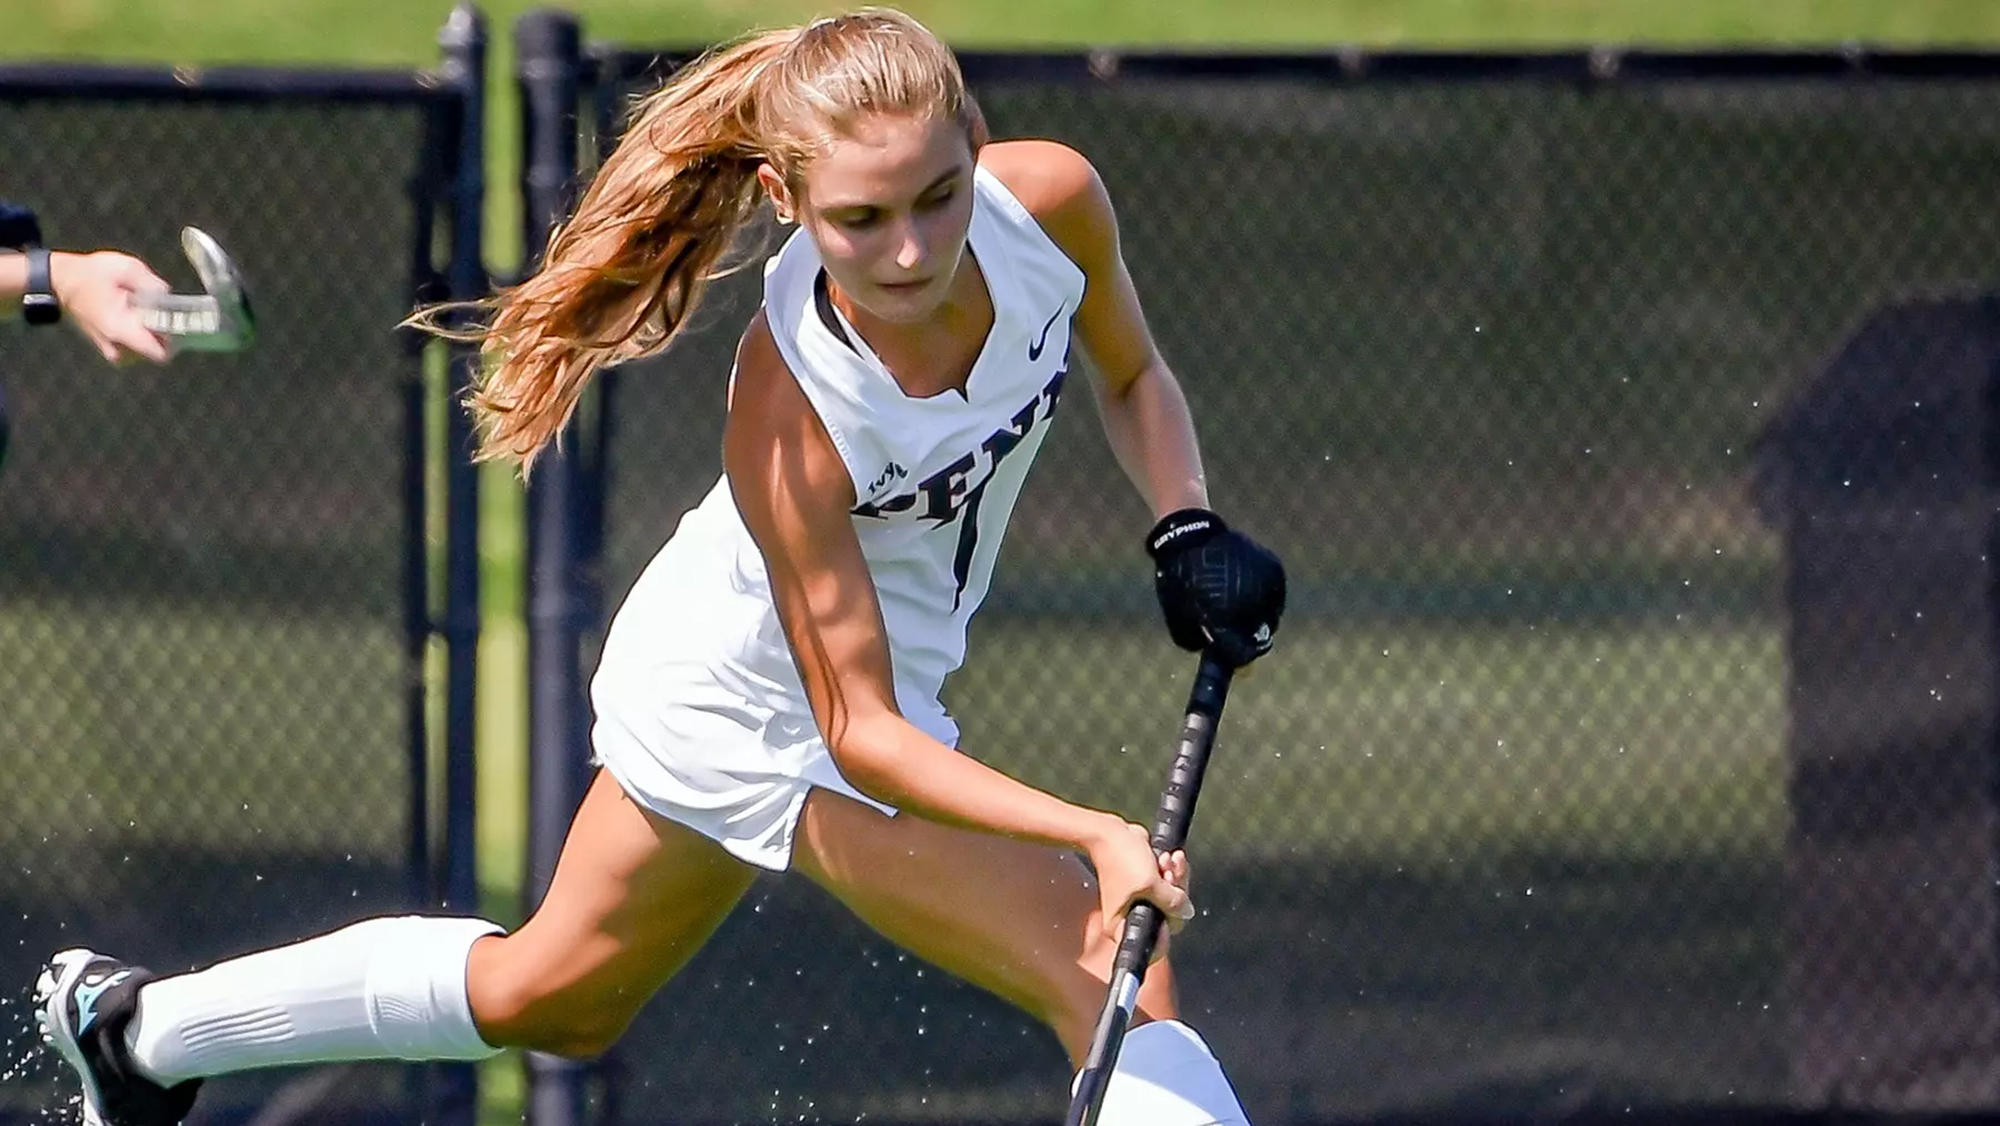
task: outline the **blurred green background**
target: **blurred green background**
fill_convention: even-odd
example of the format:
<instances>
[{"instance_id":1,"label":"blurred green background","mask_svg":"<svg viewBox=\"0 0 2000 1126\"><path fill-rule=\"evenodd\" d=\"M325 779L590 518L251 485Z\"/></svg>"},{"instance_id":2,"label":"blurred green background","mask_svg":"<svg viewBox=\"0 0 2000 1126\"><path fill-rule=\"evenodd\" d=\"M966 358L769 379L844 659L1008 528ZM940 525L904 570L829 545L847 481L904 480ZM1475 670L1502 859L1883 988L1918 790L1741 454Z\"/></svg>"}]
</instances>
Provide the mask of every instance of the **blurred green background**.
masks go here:
<instances>
[{"instance_id":1,"label":"blurred green background","mask_svg":"<svg viewBox=\"0 0 2000 1126\"><path fill-rule=\"evenodd\" d=\"M2000 35L2000 7L1978 0L1696 0L1673 4L1641 0L1181 0L909 0L901 6L960 44L1288 44L1467 45L1595 43L1825 43L1846 40L1923 44L1990 42ZM332 61L400 65L429 61L431 38L450 6L430 0L54 0L11 8L3 55L195 61ZM713 37L761 24L790 22L841 7L797 0L590 0L562 6L583 14L593 35L633 41ZM501 24L538 5L503 0L483 6Z\"/></svg>"}]
</instances>

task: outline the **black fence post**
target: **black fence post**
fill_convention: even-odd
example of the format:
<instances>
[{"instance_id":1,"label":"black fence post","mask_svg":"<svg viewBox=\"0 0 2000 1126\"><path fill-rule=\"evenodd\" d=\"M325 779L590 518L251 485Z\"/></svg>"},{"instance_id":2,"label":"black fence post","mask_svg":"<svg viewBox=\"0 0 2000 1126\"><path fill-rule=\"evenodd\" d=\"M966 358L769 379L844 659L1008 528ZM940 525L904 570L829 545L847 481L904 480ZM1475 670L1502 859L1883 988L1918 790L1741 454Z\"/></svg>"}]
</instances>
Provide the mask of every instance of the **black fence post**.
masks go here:
<instances>
[{"instance_id":1,"label":"black fence post","mask_svg":"<svg viewBox=\"0 0 2000 1126\"><path fill-rule=\"evenodd\" d=\"M460 403L478 375L479 357L474 346L453 345L451 380L452 401L447 414L449 461L447 636L451 643L447 705L447 740L445 834L446 852L441 905L457 910L474 910L477 899L475 816L475 657L480 624L478 526L479 472L471 457L474 441L470 419ZM444 74L460 92L463 120L451 193L450 255L446 280L451 299L461 301L483 297L490 288L483 257L485 71L488 37L485 15L467 3L454 9L440 39L445 55Z\"/></svg>"},{"instance_id":2,"label":"black fence post","mask_svg":"<svg viewBox=\"0 0 2000 1126\"><path fill-rule=\"evenodd\" d=\"M575 440L581 428L573 420L562 442L553 444L539 456L528 489L530 780L526 906L531 912L546 893L566 831L588 779L589 714L581 659L589 602L580 566L585 547L580 490L584 479ZM533 270L546 249L551 228L568 214L578 169L578 109L581 90L581 33L573 13L540 9L523 15L515 25L517 77L522 109L523 271ZM528 1122L535 1126L575 1126L583 1121L589 1065L546 1054L528 1052Z\"/></svg>"},{"instance_id":3,"label":"black fence post","mask_svg":"<svg viewBox=\"0 0 2000 1126\"><path fill-rule=\"evenodd\" d=\"M480 359L476 347L453 342L450 346L445 410L446 546L443 632L446 645L446 680L442 823L443 851L431 897L437 907L459 914L478 911L476 856L476 713L477 649L480 631L479 472L471 457L475 437L461 400L478 375ZM485 94L488 33L485 15L471 3L455 5L439 35L442 77L456 95L456 124L447 190L449 224L444 286L451 301L482 298L489 289L483 249ZM451 1126L469 1126L477 1119L479 1074L473 1064L434 1064L425 1093L427 1120Z\"/></svg>"},{"instance_id":4,"label":"black fence post","mask_svg":"<svg viewBox=\"0 0 2000 1126\"><path fill-rule=\"evenodd\" d=\"M576 568L580 583L579 616L590 642L600 643L608 623L605 581L609 489L611 485L609 456L617 413L614 405L621 376L617 366L598 371L579 431L587 431L588 439L573 446L582 460L576 493L579 508ZM586 182L603 164L619 138L622 121L615 121L619 87L605 80L598 57L586 54L580 61L579 117L572 135L577 137L576 158L583 160L583 138L588 136L591 146L589 166L579 172L578 183ZM611 1081L607 1077L605 1095L609 1098ZM610 1114L612 1109L607 1103L603 1113ZM588 112L588 126L581 116Z\"/></svg>"}]
</instances>

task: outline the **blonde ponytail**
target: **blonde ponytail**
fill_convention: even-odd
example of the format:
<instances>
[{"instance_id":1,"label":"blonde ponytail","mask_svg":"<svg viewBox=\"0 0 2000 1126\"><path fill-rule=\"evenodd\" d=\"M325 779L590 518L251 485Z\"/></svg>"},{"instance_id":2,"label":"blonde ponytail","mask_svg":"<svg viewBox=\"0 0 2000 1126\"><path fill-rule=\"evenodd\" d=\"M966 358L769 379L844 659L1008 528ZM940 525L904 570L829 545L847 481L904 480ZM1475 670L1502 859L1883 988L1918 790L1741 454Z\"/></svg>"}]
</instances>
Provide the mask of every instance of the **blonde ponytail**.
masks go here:
<instances>
[{"instance_id":1,"label":"blonde ponytail","mask_svg":"<svg viewBox=\"0 0 2000 1126\"><path fill-rule=\"evenodd\" d=\"M478 460L514 459L526 476L539 452L565 428L589 379L603 366L659 353L684 329L732 244L759 205L758 169L768 162L796 188L800 167L854 114L897 110L942 113L964 123L976 146L984 131L949 51L916 21L896 11L870 10L755 35L696 59L637 105L630 128L594 178L571 219L553 231L544 259L531 277L472 307L491 314L490 321L469 331L448 329L442 316L452 305L425 308L405 322L435 334L479 343L486 370L468 403L478 431Z\"/></svg>"}]
</instances>

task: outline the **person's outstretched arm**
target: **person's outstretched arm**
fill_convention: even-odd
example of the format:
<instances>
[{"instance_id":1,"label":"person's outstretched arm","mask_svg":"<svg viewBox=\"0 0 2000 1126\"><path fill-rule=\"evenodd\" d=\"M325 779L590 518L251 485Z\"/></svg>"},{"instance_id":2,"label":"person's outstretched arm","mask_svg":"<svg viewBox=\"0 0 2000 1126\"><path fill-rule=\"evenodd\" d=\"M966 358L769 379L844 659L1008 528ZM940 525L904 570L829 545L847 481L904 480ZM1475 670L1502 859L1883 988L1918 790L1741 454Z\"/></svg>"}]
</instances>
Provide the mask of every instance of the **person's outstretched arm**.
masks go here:
<instances>
[{"instance_id":1,"label":"person's outstretched arm","mask_svg":"<svg viewBox=\"0 0 2000 1126\"><path fill-rule=\"evenodd\" d=\"M86 253L58 251L50 253L50 284L66 319L75 325L108 362L119 363L132 354L160 364L171 357L166 340L145 328L131 297L137 293L168 291L169 285L138 258L112 250ZM28 255L17 252L0 252L0 308L17 309L29 283Z\"/></svg>"}]
</instances>

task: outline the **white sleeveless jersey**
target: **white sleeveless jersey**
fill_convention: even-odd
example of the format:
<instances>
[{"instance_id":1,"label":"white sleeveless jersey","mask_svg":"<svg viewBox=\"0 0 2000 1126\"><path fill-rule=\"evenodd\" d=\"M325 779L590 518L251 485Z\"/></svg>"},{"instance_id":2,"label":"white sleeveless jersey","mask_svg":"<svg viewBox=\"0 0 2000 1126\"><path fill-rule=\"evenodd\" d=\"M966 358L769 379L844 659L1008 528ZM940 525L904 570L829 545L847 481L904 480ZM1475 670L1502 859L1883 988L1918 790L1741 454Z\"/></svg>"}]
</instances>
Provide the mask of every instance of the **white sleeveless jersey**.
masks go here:
<instances>
[{"instance_id":1,"label":"white sleeveless jersey","mask_svg":"<svg viewBox=\"0 0 2000 1126\"><path fill-rule=\"evenodd\" d=\"M958 732L938 699L943 682L964 660L968 621L986 596L1005 528L1060 397L1070 363L1070 325L1084 290L1084 275L995 176L978 169L969 244L991 295L995 321L962 394L954 391L923 399L909 397L827 298L821 260L810 238L796 232L766 265L764 309L779 351L827 430L853 482L858 501L851 517L876 588L890 648L899 707L912 722L951 745ZM778 622L761 556L734 506L725 476L683 521L632 590L610 632L598 678L645 690L657 706L727 707L732 699L773 715L811 718L802 685Z\"/></svg>"}]
</instances>

